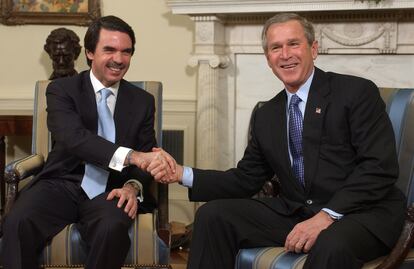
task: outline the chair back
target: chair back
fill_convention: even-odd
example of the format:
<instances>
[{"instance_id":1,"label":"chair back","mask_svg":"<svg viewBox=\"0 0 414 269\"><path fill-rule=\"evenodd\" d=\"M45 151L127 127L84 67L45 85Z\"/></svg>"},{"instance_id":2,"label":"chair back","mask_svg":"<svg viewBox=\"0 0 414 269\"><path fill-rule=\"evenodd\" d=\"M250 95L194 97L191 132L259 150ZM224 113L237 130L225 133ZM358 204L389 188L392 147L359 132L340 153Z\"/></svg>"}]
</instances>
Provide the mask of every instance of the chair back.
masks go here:
<instances>
[{"instance_id":1,"label":"chair back","mask_svg":"<svg viewBox=\"0 0 414 269\"><path fill-rule=\"evenodd\" d=\"M132 81L134 82L129 82L136 86L145 90L153 95L155 100L155 109L156 107L155 116L154 127L156 135L157 142L160 147L162 144L162 116L161 118L162 112L162 95L163 87L161 82L153 81Z\"/></svg>"},{"instance_id":2,"label":"chair back","mask_svg":"<svg viewBox=\"0 0 414 269\"><path fill-rule=\"evenodd\" d=\"M251 117L250 116L248 131L247 140L249 143L252 137L252 127L254 126L255 116L256 113L259 108L263 106L266 102L267 101L259 101L254 107L252 110Z\"/></svg>"},{"instance_id":3,"label":"chair back","mask_svg":"<svg viewBox=\"0 0 414 269\"><path fill-rule=\"evenodd\" d=\"M45 161L52 147L51 139L51 135L47 127L47 114L46 109L47 105L46 100L46 89L50 81L48 80L44 80L42 81L37 81L35 87L34 105L33 114L32 140L32 149L31 147L32 154L39 154L43 155Z\"/></svg>"},{"instance_id":4,"label":"chair back","mask_svg":"<svg viewBox=\"0 0 414 269\"><path fill-rule=\"evenodd\" d=\"M153 95L155 100L155 107L156 109L154 117L154 127L158 146L161 147L162 145L162 93L163 87L161 82L153 81L133 81L132 84L143 89L147 91ZM151 187L151 191L153 195L157 200L158 206L158 220L157 227L163 229L167 229L169 221L168 200L169 199L168 192L168 184L156 184L155 180Z\"/></svg>"},{"instance_id":5,"label":"chair back","mask_svg":"<svg viewBox=\"0 0 414 269\"><path fill-rule=\"evenodd\" d=\"M409 206L414 204L414 89L384 88L380 88L380 94L386 104L388 113L392 124L395 136L396 146L400 170L397 185L407 196L407 205Z\"/></svg>"}]
</instances>

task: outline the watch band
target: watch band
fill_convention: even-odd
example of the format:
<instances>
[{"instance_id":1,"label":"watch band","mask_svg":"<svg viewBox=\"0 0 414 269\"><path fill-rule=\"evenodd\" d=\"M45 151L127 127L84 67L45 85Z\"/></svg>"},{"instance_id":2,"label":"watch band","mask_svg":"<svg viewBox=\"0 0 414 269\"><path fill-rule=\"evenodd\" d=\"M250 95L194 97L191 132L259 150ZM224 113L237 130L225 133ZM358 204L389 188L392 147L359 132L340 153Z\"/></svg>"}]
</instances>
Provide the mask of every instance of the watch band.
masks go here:
<instances>
[{"instance_id":1,"label":"watch band","mask_svg":"<svg viewBox=\"0 0 414 269\"><path fill-rule=\"evenodd\" d=\"M142 185L138 180L134 179L129 179L124 185L124 186L128 184L129 185L133 187L137 192L137 199L139 202L143 202L143 189Z\"/></svg>"}]
</instances>

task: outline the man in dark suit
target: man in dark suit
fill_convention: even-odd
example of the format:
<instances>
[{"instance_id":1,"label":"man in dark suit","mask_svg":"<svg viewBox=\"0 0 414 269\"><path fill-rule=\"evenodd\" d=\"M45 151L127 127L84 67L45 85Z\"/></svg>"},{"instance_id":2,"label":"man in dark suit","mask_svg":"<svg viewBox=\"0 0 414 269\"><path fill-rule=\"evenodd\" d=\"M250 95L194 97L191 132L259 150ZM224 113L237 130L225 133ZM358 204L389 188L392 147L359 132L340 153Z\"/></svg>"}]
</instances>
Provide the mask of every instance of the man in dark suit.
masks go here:
<instances>
[{"instance_id":1,"label":"man in dark suit","mask_svg":"<svg viewBox=\"0 0 414 269\"><path fill-rule=\"evenodd\" d=\"M305 19L295 14L278 14L266 22L262 36L264 52L269 66L277 77L284 83L285 89L258 109L252 118L251 137L242 159L235 168L224 172L177 167L177 176L172 179L163 178L164 181L180 181L184 185L190 187L189 196L192 201L209 201L197 210L188 265L189 269L217 268L224 269L234 268L235 256L240 248L272 246L284 246L287 251L309 253L304 269L346 269L361 268L363 263L385 254L393 247L400 233L404 219L405 197L394 185L398 175L398 165L392 128L377 87L370 81L357 77L325 72L313 66L319 48L315 40L313 26ZM256 193L275 173L280 183L280 193L277 198L246 199Z\"/></svg>"},{"instance_id":2,"label":"man in dark suit","mask_svg":"<svg viewBox=\"0 0 414 269\"><path fill-rule=\"evenodd\" d=\"M122 79L129 68L131 58L134 52L135 38L132 28L122 20L113 16L107 16L99 19L91 24L85 36L85 46L88 63L91 69L74 76L56 80L50 83L46 93L47 97L48 125L54 144L44 168L29 187L23 190L10 213L5 217L2 258L4 268L23 269L38 268L38 256L47 241L70 223L77 222L82 236L90 249L85 268L120 268L129 249L130 244L128 230L138 210L138 199L140 211L151 210L155 202L149 195L148 186L153 177L144 171L150 166L156 178L175 171L175 163L169 155L161 150L150 152L156 145L154 126L154 99L152 95Z\"/></svg>"}]
</instances>

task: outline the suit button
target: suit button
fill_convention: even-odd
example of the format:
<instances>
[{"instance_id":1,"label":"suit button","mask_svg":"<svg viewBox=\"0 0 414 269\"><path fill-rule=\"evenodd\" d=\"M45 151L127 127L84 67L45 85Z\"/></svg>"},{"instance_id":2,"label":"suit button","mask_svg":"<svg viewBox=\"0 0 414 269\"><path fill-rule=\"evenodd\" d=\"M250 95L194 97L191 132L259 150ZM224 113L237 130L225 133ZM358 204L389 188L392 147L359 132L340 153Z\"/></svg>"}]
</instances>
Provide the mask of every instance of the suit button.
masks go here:
<instances>
[{"instance_id":1,"label":"suit button","mask_svg":"<svg viewBox=\"0 0 414 269\"><path fill-rule=\"evenodd\" d=\"M306 201L306 204L310 205L313 204L313 201L309 199L309 200Z\"/></svg>"}]
</instances>

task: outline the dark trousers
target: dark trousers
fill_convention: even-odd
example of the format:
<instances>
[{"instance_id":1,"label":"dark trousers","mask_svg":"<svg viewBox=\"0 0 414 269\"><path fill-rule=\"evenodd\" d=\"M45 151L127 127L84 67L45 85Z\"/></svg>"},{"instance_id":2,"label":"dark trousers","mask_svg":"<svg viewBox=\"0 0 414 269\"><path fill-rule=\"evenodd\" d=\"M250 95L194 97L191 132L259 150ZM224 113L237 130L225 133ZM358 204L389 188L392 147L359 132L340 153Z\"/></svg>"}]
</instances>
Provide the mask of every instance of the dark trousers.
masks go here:
<instances>
[{"instance_id":1,"label":"dark trousers","mask_svg":"<svg viewBox=\"0 0 414 269\"><path fill-rule=\"evenodd\" d=\"M258 201L251 199L227 199L208 202L199 208L195 217L193 234L188 264L188 269L208 269L212 268L233 269L236 255L241 248L284 246L286 237L296 224L310 217L306 212L300 212L291 216L285 216L277 213ZM307 258L304 268L309 269L354 269L361 268L364 262L374 259L387 253L389 249L380 241L361 225L350 218L345 217L330 226L319 235Z\"/></svg>"},{"instance_id":2,"label":"dark trousers","mask_svg":"<svg viewBox=\"0 0 414 269\"><path fill-rule=\"evenodd\" d=\"M22 191L11 211L4 220L3 227L3 241L2 260L4 269L32 269L39 268L38 262L39 256L46 243L50 239L70 223L79 223L80 234L90 249L85 268L90 269L119 269L124 261L130 246L128 231L132 221L123 210L117 207L117 199L106 201L107 193L101 194L90 201L78 183L57 179L49 179L47 180L40 180L29 188Z\"/></svg>"}]
</instances>

